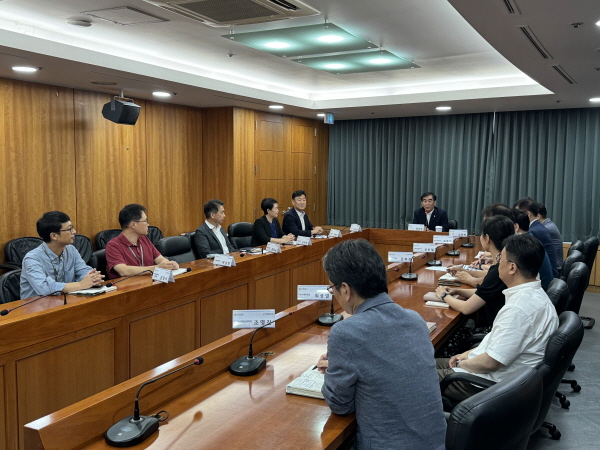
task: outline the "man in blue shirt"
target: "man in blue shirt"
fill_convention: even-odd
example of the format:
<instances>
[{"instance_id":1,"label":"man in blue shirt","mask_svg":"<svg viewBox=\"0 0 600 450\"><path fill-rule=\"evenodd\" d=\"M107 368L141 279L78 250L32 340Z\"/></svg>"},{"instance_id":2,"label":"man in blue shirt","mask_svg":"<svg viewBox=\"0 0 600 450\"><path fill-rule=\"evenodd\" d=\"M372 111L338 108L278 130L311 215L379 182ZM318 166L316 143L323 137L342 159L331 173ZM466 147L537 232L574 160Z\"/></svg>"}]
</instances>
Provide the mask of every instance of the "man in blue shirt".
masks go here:
<instances>
[{"instance_id":1,"label":"man in blue shirt","mask_svg":"<svg viewBox=\"0 0 600 450\"><path fill-rule=\"evenodd\" d=\"M44 214L37 222L37 232L44 242L38 247L28 252L23 260L20 284L21 298L25 299L37 295L47 295L60 291L67 293L102 284L104 275L85 264L78 251L73 245L76 232L68 215L59 211L52 211Z\"/></svg>"}]
</instances>

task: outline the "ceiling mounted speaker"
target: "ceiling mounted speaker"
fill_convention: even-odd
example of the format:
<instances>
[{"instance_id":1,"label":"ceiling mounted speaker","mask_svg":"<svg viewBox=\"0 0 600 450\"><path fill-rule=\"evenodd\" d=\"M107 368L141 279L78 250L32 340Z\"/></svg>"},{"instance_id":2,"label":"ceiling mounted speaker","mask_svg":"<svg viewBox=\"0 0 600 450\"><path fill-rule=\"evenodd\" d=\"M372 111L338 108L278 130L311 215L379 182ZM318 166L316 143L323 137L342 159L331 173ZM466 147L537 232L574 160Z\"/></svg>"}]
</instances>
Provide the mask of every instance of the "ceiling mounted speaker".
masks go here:
<instances>
[{"instance_id":1,"label":"ceiling mounted speaker","mask_svg":"<svg viewBox=\"0 0 600 450\"><path fill-rule=\"evenodd\" d=\"M123 99L113 98L112 100L104 105L102 109L102 114L104 118L118 124L135 125L140 113L141 107L137 105L130 99Z\"/></svg>"}]
</instances>

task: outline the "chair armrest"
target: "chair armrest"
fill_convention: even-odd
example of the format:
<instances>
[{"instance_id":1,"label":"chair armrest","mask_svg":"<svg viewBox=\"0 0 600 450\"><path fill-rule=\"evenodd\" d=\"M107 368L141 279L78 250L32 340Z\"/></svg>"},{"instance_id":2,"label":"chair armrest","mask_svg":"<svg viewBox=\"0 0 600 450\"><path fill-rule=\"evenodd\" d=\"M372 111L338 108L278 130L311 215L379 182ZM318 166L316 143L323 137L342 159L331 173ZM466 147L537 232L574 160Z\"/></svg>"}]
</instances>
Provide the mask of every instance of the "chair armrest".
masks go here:
<instances>
[{"instance_id":1,"label":"chair armrest","mask_svg":"<svg viewBox=\"0 0 600 450\"><path fill-rule=\"evenodd\" d=\"M7 263L0 264L0 269L9 271L21 269L22 267L20 264L16 263L9 263L11 262Z\"/></svg>"},{"instance_id":2,"label":"chair armrest","mask_svg":"<svg viewBox=\"0 0 600 450\"><path fill-rule=\"evenodd\" d=\"M484 390L496 384L496 382L483 378L473 374L460 372L456 372L451 374L446 375L440 383L440 387L442 395L443 395L445 391L452 383L457 382L466 382L477 388Z\"/></svg>"},{"instance_id":3,"label":"chair armrest","mask_svg":"<svg viewBox=\"0 0 600 450\"><path fill-rule=\"evenodd\" d=\"M458 353L462 353L466 351L474 348L479 345L486 335L486 333L475 333L466 339L461 343L460 348Z\"/></svg>"}]
</instances>

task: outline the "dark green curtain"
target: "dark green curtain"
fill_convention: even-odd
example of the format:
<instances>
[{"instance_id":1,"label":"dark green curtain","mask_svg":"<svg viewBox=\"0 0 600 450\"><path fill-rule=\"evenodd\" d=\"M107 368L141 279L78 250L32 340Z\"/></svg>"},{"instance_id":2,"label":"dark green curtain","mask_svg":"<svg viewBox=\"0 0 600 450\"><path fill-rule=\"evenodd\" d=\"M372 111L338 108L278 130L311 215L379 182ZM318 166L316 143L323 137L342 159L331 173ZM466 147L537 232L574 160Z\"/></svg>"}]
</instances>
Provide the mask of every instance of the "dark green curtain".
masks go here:
<instances>
[{"instance_id":1,"label":"dark green curtain","mask_svg":"<svg viewBox=\"0 0 600 450\"><path fill-rule=\"evenodd\" d=\"M330 130L328 201L328 223L341 226L358 223L365 227L373 227L405 229L412 220L413 211L420 206L419 196L427 190L437 193L437 205L447 211L450 218L457 220L459 227L478 232L482 209L489 203L502 202L511 206L519 198L529 196L546 205L550 217L562 231L564 240L598 235L600 230L599 215L600 180L598 176L600 157L600 109L585 109L517 112L344 121L337 122Z\"/></svg>"}]
</instances>

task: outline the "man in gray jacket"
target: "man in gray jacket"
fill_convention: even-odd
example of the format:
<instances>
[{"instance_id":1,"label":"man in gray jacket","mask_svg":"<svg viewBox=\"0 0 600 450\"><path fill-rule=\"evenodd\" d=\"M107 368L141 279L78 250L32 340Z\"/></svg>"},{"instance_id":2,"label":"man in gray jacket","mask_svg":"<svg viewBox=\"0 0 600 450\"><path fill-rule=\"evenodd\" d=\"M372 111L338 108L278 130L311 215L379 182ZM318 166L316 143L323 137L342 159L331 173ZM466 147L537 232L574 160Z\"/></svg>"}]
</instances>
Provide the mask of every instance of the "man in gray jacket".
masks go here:
<instances>
[{"instance_id":1,"label":"man in gray jacket","mask_svg":"<svg viewBox=\"0 0 600 450\"><path fill-rule=\"evenodd\" d=\"M356 412L357 431L354 449L444 450L446 426L434 359L434 353L426 323L417 313L397 305L388 295L385 264L373 246L363 239L342 242L329 250L324 259L324 268L332 285L330 289L345 311L353 316L333 325L328 338L327 352L318 362L319 369L326 374L322 392L333 413L344 415Z\"/></svg>"},{"instance_id":2,"label":"man in gray jacket","mask_svg":"<svg viewBox=\"0 0 600 450\"><path fill-rule=\"evenodd\" d=\"M225 219L224 202L217 199L211 199L204 206L204 213L206 218L205 223L198 227L194 236L194 244L197 255L201 259L206 258L208 254L227 254L236 250L230 241L225 231L221 226Z\"/></svg>"}]
</instances>

